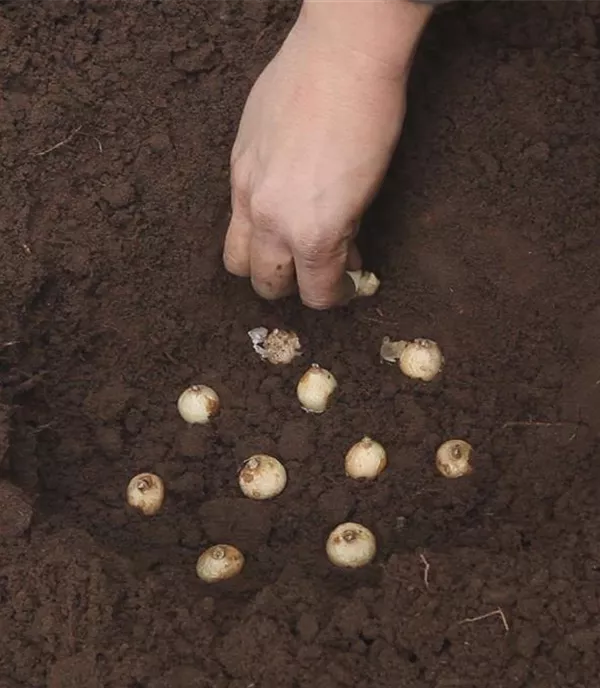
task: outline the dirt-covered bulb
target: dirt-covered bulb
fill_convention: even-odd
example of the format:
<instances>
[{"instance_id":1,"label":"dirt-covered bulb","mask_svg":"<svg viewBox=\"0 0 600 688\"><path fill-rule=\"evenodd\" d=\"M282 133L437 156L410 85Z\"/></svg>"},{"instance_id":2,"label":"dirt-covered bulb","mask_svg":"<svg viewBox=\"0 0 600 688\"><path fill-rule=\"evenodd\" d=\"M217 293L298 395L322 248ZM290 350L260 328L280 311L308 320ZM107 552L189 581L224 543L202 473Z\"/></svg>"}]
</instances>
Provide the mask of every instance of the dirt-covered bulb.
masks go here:
<instances>
[{"instance_id":1,"label":"dirt-covered bulb","mask_svg":"<svg viewBox=\"0 0 600 688\"><path fill-rule=\"evenodd\" d=\"M164 499L164 483L160 477L151 473L141 473L132 478L129 483L127 489L127 501L130 506L139 511L146 516L151 516L157 513L161 509Z\"/></svg>"},{"instance_id":2,"label":"dirt-covered bulb","mask_svg":"<svg viewBox=\"0 0 600 688\"><path fill-rule=\"evenodd\" d=\"M312 413L322 414L329 407L333 395L337 387L337 382L332 373L316 364L312 364L308 370L304 373L297 386L297 396L303 410Z\"/></svg>"},{"instance_id":3,"label":"dirt-covered bulb","mask_svg":"<svg viewBox=\"0 0 600 688\"><path fill-rule=\"evenodd\" d=\"M441 371L444 363L444 359L441 350L437 343L429 339L419 338L407 343L400 353L399 360L399 366L402 372L410 378L419 379L426 382L433 380Z\"/></svg>"},{"instance_id":4,"label":"dirt-covered bulb","mask_svg":"<svg viewBox=\"0 0 600 688\"><path fill-rule=\"evenodd\" d=\"M358 568L369 564L374 558L376 554L376 539L373 533L363 525L351 522L347 522L337 526L329 535L326 545L326 553L331 563L337 567L348 568Z\"/></svg>"},{"instance_id":5,"label":"dirt-covered bulb","mask_svg":"<svg viewBox=\"0 0 600 688\"><path fill-rule=\"evenodd\" d=\"M345 469L346 475L354 479L374 479L384 470L387 464L387 456L384 447L378 442L366 436L350 448L345 457Z\"/></svg>"},{"instance_id":6,"label":"dirt-covered bulb","mask_svg":"<svg viewBox=\"0 0 600 688\"><path fill-rule=\"evenodd\" d=\"M217 414L220 408L220 400L218 395L215 390L208 386L204 385L192 385L181 393L178 399L177 405L179 413L184 420L190 424L207 424L213 416Z\"/></svg>"},{"instance_id":7,"label":"dirt-covered bulb","mask_svg":"<svg viewBox=\"0 0 600 688\"><path fill-rule=\"evenodd\" d=\"M206 583L214 583L232 578L240 573L244 567L245 561L244 555L235 546L224 544L219 544L211 547L204 551L197 560L196 569L197 576Z\"/></svg>"},{"instance_id":8,"label":"dirt-covered bulb","mask_svg":"<svg viewBox=\"0 0 600 688\"><path fill-rule=\"evenodd\" d=\"M466 441L459 439L452 439L443 443L438 449L436 453L436 466L441 475L447 478L453 479L469 475L474 471L471 463L472 451L472 446Z\"/></svg>"},{"instance_id":9,"label":"dirt-covered bulb","mask_svg":"<svg viewBox=\"0 0 600 688\"><path fill-rule=\"evenodd\" d=\"M295 332L276 329L270 332L264 327L258 327L249 331L248 334L252 342L254 350L264 359L275 365L289 364L302 353L301 345L298 336Z\"/></svg>"},{"instance_id":10,"label":"dirt-covered bulb","mask_svg":"<svg viewBox=\"0 0 600 688\"><path fill-rule=\"evenodd\" d=\"M244 464L239 474L239 482L240 488L244 495L254 500L264 500L273 498L279 495L285 488L287 481L286 469L279 460L269 455L258 454L250 457Z\"/></svg>"}]
</instances>

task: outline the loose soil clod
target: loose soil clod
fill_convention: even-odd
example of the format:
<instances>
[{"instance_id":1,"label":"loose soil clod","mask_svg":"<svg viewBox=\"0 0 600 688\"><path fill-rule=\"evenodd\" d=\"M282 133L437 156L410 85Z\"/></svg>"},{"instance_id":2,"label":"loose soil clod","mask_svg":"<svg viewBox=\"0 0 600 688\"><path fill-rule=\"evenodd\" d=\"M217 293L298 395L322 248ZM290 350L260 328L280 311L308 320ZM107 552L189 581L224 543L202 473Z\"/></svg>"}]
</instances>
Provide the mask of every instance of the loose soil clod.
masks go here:
<instances>
[{"instance_id":1,"label":"loose soil clod","mask_svg":"<svg viewBox=\"0 0 600 688\"><path fill-rule=\"evenodd\" d=\"M22 490L5 480L0 480L0 539L12 538L23 535L30 526L33 514L32 505Z\"/></svg>"}]
</instances>

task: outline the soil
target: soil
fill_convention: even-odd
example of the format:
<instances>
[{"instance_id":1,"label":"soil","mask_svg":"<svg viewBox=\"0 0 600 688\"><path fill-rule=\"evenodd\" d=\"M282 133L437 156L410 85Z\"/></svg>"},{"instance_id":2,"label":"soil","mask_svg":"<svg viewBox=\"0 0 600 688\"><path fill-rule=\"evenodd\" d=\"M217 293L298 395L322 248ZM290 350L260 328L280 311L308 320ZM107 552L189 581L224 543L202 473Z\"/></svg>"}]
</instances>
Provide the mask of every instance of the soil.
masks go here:
<instances>
[{"instance_id":1,"label":"soil","mask_svg":"<svg viewBox=\"0 0 600 688\"><path fill-rule=\"evenodd\" d=\"M0 99L1 368L0 452L5 476L34 506L32 526L18 509L0 550L0 688L370 688L592 688L600 671L600 413L600 207L597 202L600 119L600 3L474 3L443 6L429 26L415 63L404 136L380 194L366 217L361 241L367 265L383 279L379 294L332 312L313 312L292 299L268 305L222 268L221 245L229 213L228 157L246 94L295 18L295 2L83 1L0 2ZM429 384L415 383L378 359L379 344L384 337L431 337L440 343L447 359L444 374ZM355 572L332 569L323 552L328 531L344 520L357 520L375 531L379 545L376 562ZM264 504L241 498L235 474L242 461L253 451L274 453L286 463L290 483L280 498ZM294 384L312 360L331 369L341 383L336 401L324 416L308 416L297 406ZM294 328L306 352L290 366L273 367L253 353L247 330L258 326ZM220 541L237 545L248 558L243 574L222 585L205 585L195 576L195 562L203 548ZM386 445L390 464L379 480L364 485L344 478L342 454L365 433ZM209 427L186 426L176 412L176 397L189 383L214 385L223 399L222 411ZM123 498L130 477L147 469L162 475L168 493L163 510L151 519L130 511ZM436 475L433 458L437 444L450 437L466 438L475 448L473 476L452 481ZM2 504L3 524L14 509L15 494Z\"/></svg>"}]
</instances>

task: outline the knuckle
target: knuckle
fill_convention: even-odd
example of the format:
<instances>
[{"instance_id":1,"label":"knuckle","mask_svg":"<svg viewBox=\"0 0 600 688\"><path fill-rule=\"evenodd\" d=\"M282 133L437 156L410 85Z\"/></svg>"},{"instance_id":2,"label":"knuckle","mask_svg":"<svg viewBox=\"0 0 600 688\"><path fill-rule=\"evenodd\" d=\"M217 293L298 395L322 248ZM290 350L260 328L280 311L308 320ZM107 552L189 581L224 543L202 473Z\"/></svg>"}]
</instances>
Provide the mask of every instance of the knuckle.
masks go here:
<instances>
[{"instance_id":1,"label":"knuckle","mask_svg":"<svg viewBox=\"0 0 600 688\"><path fill-rule=\"evenodd\" d=\"M328 255L327 242L318 236L313 236L308 238L298 237L298 240L295 242L297 251L302 257L303 263L309 268L313 267L323 262L323 258Z\"/></svg>"},{"instance_id":2,"label":"knuckle","mask_svg":"<svg viewBox=\"0 0 600 688\"><path fill-rule=\"evenodd\" d=\"M346 255L347 249L345 242L340 242L336 234L325 227L314 227L296 235L295 246L296 250L302 257L304 263L308 268L321 265L325 262L328 263L335 262Z\"/></svg>"},{"instance_id":3,"label":"knuckle","mask_svg":"<svg viewBox=\"0 0 600 688\"><path fill-rule=\"evenodd\" d=\"M277 194L274 194L271 190L267 189L253 193L250 199L250 214L256 226L264 230L268 230L285 227L288 223L285 210L283 208L283 204L278 201Z\"/></svg>"}]
</instances>

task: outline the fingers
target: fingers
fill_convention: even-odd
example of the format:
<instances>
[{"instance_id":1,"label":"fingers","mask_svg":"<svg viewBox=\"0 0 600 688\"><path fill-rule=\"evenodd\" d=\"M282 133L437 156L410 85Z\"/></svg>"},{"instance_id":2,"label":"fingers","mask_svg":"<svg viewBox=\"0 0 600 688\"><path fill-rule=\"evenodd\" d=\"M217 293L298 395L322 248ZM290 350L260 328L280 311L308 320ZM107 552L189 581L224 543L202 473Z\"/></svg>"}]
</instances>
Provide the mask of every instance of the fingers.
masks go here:
<instances>
[{"instance_id":1,"label":"fingers","mask_svg":"<svg viewBox=\"0 0 600 688\"><path fill-rule=\"evenodd\" d=\"M333 249L328 247L310 252L299 250L294 253L272 232L253 232L251 223L234 214L230 223L225 243L224 258L226 269L237 276L250 277L254 291L261 297L268 300L284 298L299 290L301 299L306 306L317 309L325 309L346 304L354 295L355 289L352 280L347 276L346 271L360 269L362 264L361 256L354 242L347 244L345 240Z\"/></svg>"},{"instance_id":2,"label":"fingers","mask_svg":"<svg viewBox=\"0 0 600 688\"><path fill-rule=\"evenodd\" d=\"M295 290L295 273L293 257L289 249L283 245L275 234L261 233L254 235L251 244L250 264L251 270L251 280L253 288L258 295L268 300L283 298L292 294Z\"/></svg>"},{"instance_id":3,"label":"fingers","mask_svg":"<svg viewBox=\"0 0 600 688\"><path fill-rule=\"evenodd\" d=\"M246 210L232 192L232 215L227 232L223 252L223 261L228 272L241 277L250 277L255 292L262 298L273 300L289 296L298 289L303 303L311 308L323 309L346 304L354 294L354 284L346 274L346 270L357 270L361 268L361 257L353 239L355 231L345 232L337 244L318 247L307 251L303 245L290 249L280 236L277 227L264 228L255 226Z\"/></svg>"},{"instance_id":4,"label":"fingers","mask_svg":"<svg viewBox=\"0 0 600 688\"><path fill-rule=\"evenodd\" d=\"M306 306L320 310L346 304L355 295L355 288L351 279L347 274L349 258L349 248L345 240L332 247L325 247L321 250L301 251L294 254L298 285L301 299Z\"/></svg>"},{"instance_id":5,"label":"fingers","mask_svg":"<svg viewBox=\"0 0 600 688\"><path fill-rule=\"evenodd\" d=\"M251 273L251 268L250 251L252 231L252 224L246 211L241 203L237 200L232 190L232 215L226 235L223 252L223 259L226 270L234 275L242 277L249 277Z\"/></svg>"},{"instance_id":6,"label":"fingers","mask_svg":"<svg viewBox=\"0 0 600 688\"><path fill-rule=\"evenodd\" d=\"M268 300L280 299L291 295L300 287L300 295L305 305L315 308L322 309L346 304L355 293L354 283L346 276L346 271L360 269L362 264L361 257L355 244L351 242L345 251L343 247L336 253L340 256L335 259L336 251L323 250L317 253L317 259L308 259L297 256L295 260L292 252L280 242L277 235L265 233L254 237L251 242L250 268L252 285L258 295ZM298 285L296 282L298 272Z\"/></svg>"}]
</instances>

